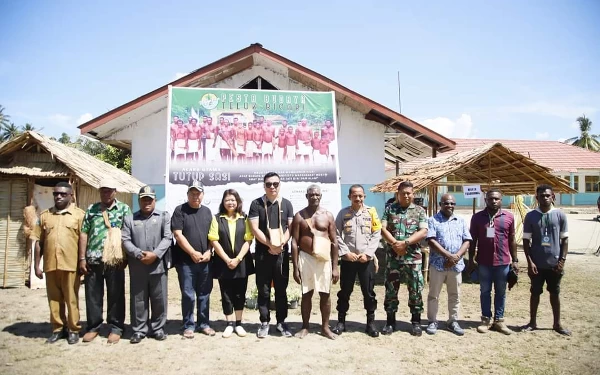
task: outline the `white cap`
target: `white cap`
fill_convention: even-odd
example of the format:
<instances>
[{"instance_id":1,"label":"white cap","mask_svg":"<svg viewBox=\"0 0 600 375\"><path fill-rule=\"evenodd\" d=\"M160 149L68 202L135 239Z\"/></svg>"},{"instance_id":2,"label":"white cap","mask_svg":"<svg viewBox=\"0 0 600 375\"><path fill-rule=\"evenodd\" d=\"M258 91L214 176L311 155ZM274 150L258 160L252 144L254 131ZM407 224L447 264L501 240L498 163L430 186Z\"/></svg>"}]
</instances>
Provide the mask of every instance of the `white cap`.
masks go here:
<instances>
[{"instance_id":1,"label":"white cap","mask_svg":"<svg viewBox=\"0 0 600 375\"><path fill-rule=\"evenodd\" d=\"M113 189L117 189L117 182L110 178L104 178L100 181L100 185L99 188L106 188Z\"/></svg>"}]
</instances>

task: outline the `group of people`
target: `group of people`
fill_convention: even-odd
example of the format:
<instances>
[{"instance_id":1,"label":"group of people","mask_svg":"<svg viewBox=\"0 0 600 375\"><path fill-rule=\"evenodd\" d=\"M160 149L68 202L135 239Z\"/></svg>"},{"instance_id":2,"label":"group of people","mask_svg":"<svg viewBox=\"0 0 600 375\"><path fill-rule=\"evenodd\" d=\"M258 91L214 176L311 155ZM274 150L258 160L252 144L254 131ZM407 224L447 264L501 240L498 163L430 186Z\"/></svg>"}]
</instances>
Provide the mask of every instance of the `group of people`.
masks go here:
<instances>
[{"instance_id":1,"label":"group of people","mask_svg":"<svg viewBox=\"0 0 600 375\"><path fill-rule=\"evenodd\" d=\"M328 120L317 128L308 124L306 119L300 120L294 128L287 120L282 120L280 126L273 124L271 120L265 120L263 116L258 116L254 121L242 122L236 117L232 118L232 124L227 117L219 117L219 124L213 124L213 117L203 115L201 124L195 117L189 117L187 122L174 115L170 127L170 147L172 160L196 162L200 160L209 162L220 161L229 161L241 164L294 163L321 165L334 162L337 154L337 144L335 140L335 132L332 122Z\"/></svg>"},{"instance_id":2,"label":"group of people","mask_svg":"<svg viewBox=\"0 0 600 375\"><path fill-rule=\"evenodd\" d=\"M458 335L465 334L458 322L464 254L469 253L469 274L478 275L480 285L481 323L476 331L484 333L491 329L509 335L511 331L504 322L506 288L518 270L513 214L501 208L502 194L497 188L486 191L486 209L473 215L470 225L454 214L455 200L449 193L441 196L440 211L428 219L423 208L413 203L413 185L408 181L400 183L394 202L386 206L381 221L375 208L364 205L366 192L361 185L350 186L348 198L351 204L335 216L320 205L322 195L319 185L310 185L306 191L307 206L295 214L291 202L280 195L281 181L278 173L270 172L263 177L264 194L251 202L248 214L243 212L241 196L233 189L225 189L217 214L202 204L205 187L196 180L188 186L187 202L176 207L172 216L156 208L156 193L149 185L139 191L139 210L133 214L128 206L115 198L117 185L108 179L100 184L100 201L84 211L73 205L73 188L64 181L53 187L54 207L43 211L31 238L36 241L35 272L40 279L45 274L53 333L46 342L53 343L64 337L71 344L78 343L80 335L78 296L80 275L84 275L87 321L83 342L94 341L103 323L104 283L107 294L108 343L118 343L123 333L125 317L125 267L129 265L132 344L138 343L149 336L161 341L167 338L164 328L167 317L167 271L173 264L176 269L181 292L182 336L191 339L197 331L210 337L216 334L211 326L209 302L214 279L218 280L226 323L222 336L247 336L242 321L249 275L255 274L260 324L256 333L259 339L270 335L270 291L274 287L276 332L285 337L293 335L286 321L288 313L287 291L291 258L293 278L302 288L302 328L295 335L301 338L307 335L315 290L319 295L323 337L334 339L345 331L350 297L358 275L366 317L365 333L376 338L380 332L374 323L377 304L374 281L378 266L375 254L383 238L386 255L384 309L388 317L381 333L388 335L395 331L400 282L407 284L413 336L420 336L423 301L422 245L425 240L431 249L429 290L427 301L427 334L435 334L438 328L438 299L443 283L448 290L448 330ZM568 249L567 219L563 212L553 208L554 193L549 185L540 185L535 193L540 207L528 213L524 222L524 248L531 280L530 322L521 329L528 332L537 329L537 306L546 283L554 316L554 330L564 336L571 333L561 325L559 291ZM339 281L341 285L337 297L338 321L331 329L329 321L331 310L330 285ZM491 307L492 285L495 293L493 314ZM122 246L125 258L114 251ZM43 272L39 267L42 255L44 260ZM249 248L255 241L254 254Z\"/></svg>"}]
</instances>

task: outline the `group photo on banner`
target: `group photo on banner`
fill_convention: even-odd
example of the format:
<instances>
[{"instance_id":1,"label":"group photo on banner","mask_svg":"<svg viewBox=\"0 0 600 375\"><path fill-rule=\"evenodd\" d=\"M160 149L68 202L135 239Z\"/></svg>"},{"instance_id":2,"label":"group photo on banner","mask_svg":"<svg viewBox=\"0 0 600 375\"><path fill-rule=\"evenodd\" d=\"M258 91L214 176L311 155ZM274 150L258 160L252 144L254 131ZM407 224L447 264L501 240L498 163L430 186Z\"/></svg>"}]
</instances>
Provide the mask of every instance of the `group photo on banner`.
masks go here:
<instances>
[{"instance_id":1,"label":"group photo on banner","mask_svg":"<svg viewBox=\"0 0 600 375\"><path fill-rule=\"evenodd\" d=\"M292 202L304 203L305 187L309 184L320 183L323 190L323 203L334 212L340 209L339 172L337 154L337 127L335 113L335 97L333 92L317 92L171 87L169 93L167 196L167 207L171 208L184 200L187 186L194 181L201 181L205 190L205 204L213 210L225 187L237 189L247 203L262 193L262 176L273 170L281 176L283 193L289 196Z\"/></svg>"}]
</instances>

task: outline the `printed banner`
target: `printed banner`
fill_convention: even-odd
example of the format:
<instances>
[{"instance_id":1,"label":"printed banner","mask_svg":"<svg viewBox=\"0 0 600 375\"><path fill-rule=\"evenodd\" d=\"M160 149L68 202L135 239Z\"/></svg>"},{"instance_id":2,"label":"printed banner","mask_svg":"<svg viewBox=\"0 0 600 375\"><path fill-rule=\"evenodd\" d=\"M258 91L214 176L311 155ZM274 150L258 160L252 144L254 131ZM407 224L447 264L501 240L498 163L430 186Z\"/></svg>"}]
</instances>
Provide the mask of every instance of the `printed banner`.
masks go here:
<instances>
[{"instance_id":1,"label":"printed banner","mask_svg":"<svg viewBox=\"0 0 600 375\"><path fill-rule=\"evenodd\" d=\"M306 206L305 191L310 184L317 184L321 187L323 196L321 204L335 214L339 211L341 205L337 153L337 130L335 114L335 97L333 92L312 92L171 87L169 95L167 186L167 208L171 213L175 206L186 201L187 186L194 180L200 180L205 186L204 203L216 214L224 189L236 189L243 198L246 213L252 200L264 194L263 177L267 172L277 172L282 180L281 195L291 200L296 212Z\"/></svg>"}]
</instances>

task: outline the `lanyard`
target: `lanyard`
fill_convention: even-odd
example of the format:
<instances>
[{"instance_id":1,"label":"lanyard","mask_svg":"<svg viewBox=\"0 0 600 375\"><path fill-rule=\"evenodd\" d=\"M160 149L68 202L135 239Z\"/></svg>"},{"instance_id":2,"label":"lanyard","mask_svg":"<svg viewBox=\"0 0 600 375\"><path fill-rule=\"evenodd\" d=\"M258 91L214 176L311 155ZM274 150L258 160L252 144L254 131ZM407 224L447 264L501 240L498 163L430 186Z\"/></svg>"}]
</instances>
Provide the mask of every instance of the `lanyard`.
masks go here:
<instances>
[{"instance_id":1,"label":"lanyard","mask_svg":"<svg viewBox=\"0 0 600 375\"><path fill-rule=\"evenodd\" d=\"M490 215L488 211L489 221L489 227L492 228L494 227L494 220L496 216L497 215Z\"/></svg>"},{"instance_id":2,"label":"lanyard","mask_svg":"<svg viewBox=\"0 0 600 375\"><path fill-rule=\"evenodd\" d=\"M544 233L545 237L546 236L548 235L548 231L550 224L550 220L549 213L544 213L543 212L541 222L542 220L542 229Z\"/></svg>"}]
</instances>

